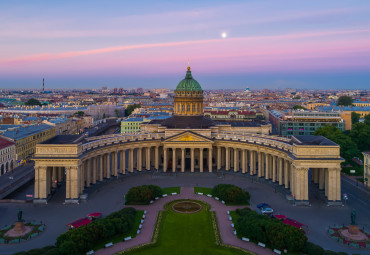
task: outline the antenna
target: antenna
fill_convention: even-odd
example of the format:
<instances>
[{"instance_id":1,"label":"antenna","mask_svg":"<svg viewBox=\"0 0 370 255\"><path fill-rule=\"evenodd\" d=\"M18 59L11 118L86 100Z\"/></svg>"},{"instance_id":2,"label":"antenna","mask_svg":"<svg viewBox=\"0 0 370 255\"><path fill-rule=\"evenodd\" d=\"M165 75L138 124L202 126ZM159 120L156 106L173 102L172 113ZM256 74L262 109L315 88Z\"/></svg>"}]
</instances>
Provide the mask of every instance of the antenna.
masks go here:
<instances>
[{"instance_id":1,"label":"antenna","mask_svg":"<svg viewBox=\"0 0 370 255\"><path fill-rule=\"evenodd\" d=\"M43 79L43 93L44 91L44 77Z\"/></svg>"}]
</instances>

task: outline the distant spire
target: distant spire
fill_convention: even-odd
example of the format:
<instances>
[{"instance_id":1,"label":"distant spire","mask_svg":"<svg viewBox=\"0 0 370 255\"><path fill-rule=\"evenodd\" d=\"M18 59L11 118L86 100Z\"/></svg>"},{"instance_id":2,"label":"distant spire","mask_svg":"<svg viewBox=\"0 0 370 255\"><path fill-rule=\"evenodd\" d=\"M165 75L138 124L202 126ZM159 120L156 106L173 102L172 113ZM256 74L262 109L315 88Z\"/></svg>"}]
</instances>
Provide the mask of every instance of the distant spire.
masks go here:
<instances>
[{"instance_id":1,"label":"distant spire","mask_svg":"<svg viewBox=\"0 0 370 255\"><path fill-rule=\"evenodd\" d=\"M190 71L190 62L188 57L188 65L187 70Z\"/></svg>"},{"instance_id":2,"label":"distant spire","mask_svg":"<svg viewBox=\"0 0 370 255\"><path fill-rule=\"evenodd\" d=\"M44 77L43 79L43 93L44 91Z\"/></svg>"}]
</instances>

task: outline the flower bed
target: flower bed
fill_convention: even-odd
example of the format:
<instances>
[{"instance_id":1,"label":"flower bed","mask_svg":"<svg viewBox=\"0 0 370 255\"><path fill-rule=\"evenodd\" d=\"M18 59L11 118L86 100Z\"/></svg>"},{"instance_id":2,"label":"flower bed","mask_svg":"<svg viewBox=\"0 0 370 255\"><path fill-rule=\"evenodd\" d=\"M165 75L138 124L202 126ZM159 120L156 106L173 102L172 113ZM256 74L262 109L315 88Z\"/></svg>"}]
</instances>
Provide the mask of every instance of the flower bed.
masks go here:
<instances>
[{"instance_id":1,"label":"flower bed","mask_svg":"<svg viewBox=\"0 0 370 255\"><path fill-rule=\"evenodd\" d=\"M45 230L45 225L40 222L31 221L33 222L28 222L23 225L27 226L32 227L32 230L28 233L22 236L14 236L16 237L5 236L6 233L16 225L7 225L0 229L0 244L13 244L18 243L35 238L36 237Z\"/></svg>"},{"instance_id":2,"label":"flower bed","mask_svg":"<svg viewBox=\"0 0 370 255\"><path fill-rule=\"evenodd\" d=\"M370 233L364 230L358 230L362 233L367 236L368 239L363 241L349 240L344 237L341 233L341 231L348 230L348 226L337 226L339 227L333 226L335 227L329 227L328 232L327 232L329 236L330 237L338 242L353 248L361 248L370 249Z\"/></svg>"}]
</instances>

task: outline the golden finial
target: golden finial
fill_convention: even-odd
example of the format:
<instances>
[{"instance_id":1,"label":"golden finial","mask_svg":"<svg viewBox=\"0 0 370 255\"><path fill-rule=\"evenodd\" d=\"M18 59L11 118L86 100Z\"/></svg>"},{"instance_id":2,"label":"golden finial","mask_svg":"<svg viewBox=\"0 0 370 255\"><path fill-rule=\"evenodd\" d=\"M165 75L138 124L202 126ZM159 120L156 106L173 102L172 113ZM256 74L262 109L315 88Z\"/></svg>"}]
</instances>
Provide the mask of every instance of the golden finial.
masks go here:
<instances>
[{"instance_id":1,"label":"golden finial","mask_svg":"<svg viewBox=\"0 0 370 255\"><path fill-rule=\"evenodd\" d=\"M188 65L187 70L190 71L190 62L188 57Z\"/></svg>"}]
</instances>

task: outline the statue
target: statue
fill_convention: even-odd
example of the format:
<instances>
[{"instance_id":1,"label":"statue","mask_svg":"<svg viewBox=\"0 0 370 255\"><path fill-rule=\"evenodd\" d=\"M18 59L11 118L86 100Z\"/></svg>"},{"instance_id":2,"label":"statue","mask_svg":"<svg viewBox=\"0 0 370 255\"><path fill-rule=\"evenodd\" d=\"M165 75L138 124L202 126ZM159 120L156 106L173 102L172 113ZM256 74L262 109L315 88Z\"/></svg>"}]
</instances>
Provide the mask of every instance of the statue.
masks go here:
<instances>
[{"instance_id":1,"label":"statue","mask_svg":"<svg viewBox=\"0 0 370 255\"><path fill-rule=\"evenodd\" d=\"M351 225L357 225L356 222L356 211L354 210L352 210L351 215Z\"/></svg>"},{"instance_id":2,"label":"statue","mask_svg":"<svg viewBox=\"0 0 370 255\"><path fill-rule=\"evenodd\" d=\"M18 222L22 222L23 221L22 218L22 213L23 213L21 209L19 209L18 212Z\"/></svg>"}]
</instances>

